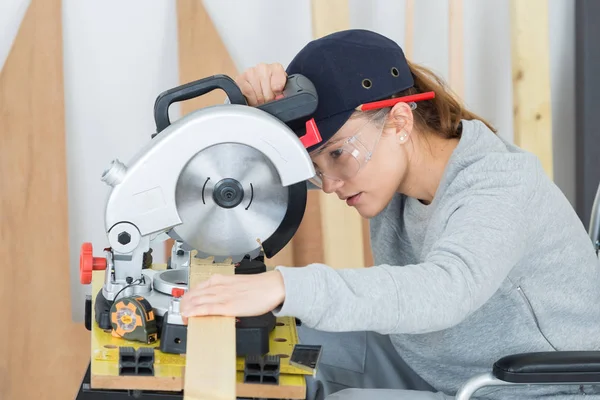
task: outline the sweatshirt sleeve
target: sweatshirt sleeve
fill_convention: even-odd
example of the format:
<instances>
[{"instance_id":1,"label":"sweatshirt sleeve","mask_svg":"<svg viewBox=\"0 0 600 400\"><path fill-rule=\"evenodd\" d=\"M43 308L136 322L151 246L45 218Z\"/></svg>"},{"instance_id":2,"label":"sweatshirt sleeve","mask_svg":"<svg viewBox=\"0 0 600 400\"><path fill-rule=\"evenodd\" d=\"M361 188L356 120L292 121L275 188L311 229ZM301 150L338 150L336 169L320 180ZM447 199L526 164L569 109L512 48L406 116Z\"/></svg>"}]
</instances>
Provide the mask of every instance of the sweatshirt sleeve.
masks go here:
<instances>
[{"instance_id":1,"label":"sweatshirt sleeve","mask_svg":"<svg viewBox=\"0 0 600 400\"><path fill-rule=\"evenodd\" d=\"M294 316L310 327L326 331L372 330L383 334L424 333L449 328L459 323L481 306L495 293L512 268L524 254L527 244L527 228L522 197L507 189L497 190L482 192L463 198L448 218L445 230L434 244L423 263L400 266L385 265L356 269L334 269L322 264L311 264L305 267L276 267L283 275L286 292L285 302L274 312L276 316Z\"/></svg>"}]
</instances>

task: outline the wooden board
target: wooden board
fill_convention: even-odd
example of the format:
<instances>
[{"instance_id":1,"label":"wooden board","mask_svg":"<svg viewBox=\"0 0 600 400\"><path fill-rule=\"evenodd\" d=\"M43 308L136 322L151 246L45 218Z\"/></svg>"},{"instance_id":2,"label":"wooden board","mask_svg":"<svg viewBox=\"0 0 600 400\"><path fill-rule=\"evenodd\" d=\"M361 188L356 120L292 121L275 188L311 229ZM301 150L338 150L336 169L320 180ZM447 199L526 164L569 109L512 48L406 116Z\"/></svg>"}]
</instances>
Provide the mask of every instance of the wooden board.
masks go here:
<instances>
[{"instance_id":1,"label":"wooden board","mask_svg":"<svg viewBox=\"0 0 600 400\"><path fill-rule=\"evenodd\" d=\"M323 245L323 253L324 263L334 268L349 268L364 267L364 260L363 219L354 208L349 207L334 194L327 194L320 192L319 204ZM349 28L349 11L348 0L311 0L313 38L322 37L331 33Z\"/></svg>"},{"instance_id":2,"label":"wooden board","mask_svg":"<svg viewBox=\"0 0 600 400\"><path fill-rule=\"evenodd\" d=\"M178 45L179 61L179 79L181 84L207 77L216 74L226 74L233 78L238 74L237 68L202 2L194 0L177 0ZM210 93L197 98L181 102L181 115L187 114L191 111L214 104L223 104L226 97L224 92L220 90L215 90Z\"/></svg>"},{"instance_id":3,"label":"wooden board","mask_svg":"<svg viewBox=\"0 0 600 400\"><path fill-rule=\"evenodd\" d=\"M513 90L514 112L514 140L515 144L539 157L545 171L549 177L553 179L552 123L549 62L548 13L548 5L547 0L510 0Z\"/></svg>"},{"instance_id":4,"label":"wooden board","mask_svg":"<svg viewBox=\"0 0 600 400\"><path fill-rule=\"evenodd\" d=\"M411 62L414 52L414 22L415 4L415 0L405 0L405 13L404 18L405 30L404 43L403 50L407 59Z\"/></svg>"},{"instance_id":5,"label":"wooden board","mask_svg":"<svg viewBox=\"0 0 600 400\"><path fill-rule=\"evenodd\" d=\"M89 361L89 334L82 323L74 323L71 318L67 180L64 109L61 0L32 0L0 76L0 253L1 265L0 293L1 315L4 326L0 333L0 399L7 400L29 399L74 399ZM84 304L74 305L83 308Z\"/></svg>"},{"instance_id":6,"label":"wooden board","mask_svg":"<svg viewBox=\"0 0 600 400\"><path fill-rule=\"evenodd\" d=\"M349 29L349 9L348 0L311 0L312 28L314 38L318 38L339 31Z\"/></svg>"},{"instance_id":7,"label":"wooden board","mask_svg":"<svg viewBox=\"0 0 600 400\"><path fill-rule=\"evenodd\" d=\"M449 7L449 83L452 90L456 93L458 97L463 98L464 94L464 44L463 32L464 28L463 13L463 0L450 0Z\"/></svg>"},{"instance_id":8,"label":"wooden board","mask_svg":"<svg viewBox=\"0 0 600 400\"><path fill-rule=\"evenodd\" d=\"M236 349L235 318L227 316L202 316L189 318L187 332L186 364L184 386L184 400L236 400ZM234 275L235 269L233 263L214 263L210 260L201 260L192 255L190 266L189 285L190 289L207 280L213 275Z\"/></svg>"},{"instance_id":9,"label":"wooden board","mask_svg":"<svg viewBox=\"0 0 600 400\"><path fill-rule=\"evenodd\" d=\"M320 210L321 195L320 190L310 190L308 193L307 204L304 217L293 240L294 245L293 250L293 265L301 267L311 263L325 263L325 258L323 252L323 237L322 224Z\"/></svg>"},{"instance_id":10,"label":"wooden board","mask_svg":"<svg viewBox=\"0 0 600 400\"><path fill-rule=\"evenodd\" d=\"M159 343L145 344L114 337L94 324L91 333L91 386L95 389L128 389L181 392L184 388L184 381L186 361L186 356L163 353L158 349ZM276 326L270 335L270 346L269 355L279 355L281 359L281 372L279 385L267 385L243 383L244 357L237 357L235 368L236 372L236 395L242 397L251 397L277 399L285 398L290 399L304 399L306 395L306 385L304 377L308 373L289 364L289 360L295 345L299 342L294 319L290 317L277 318ZM119 376L118 369L118 350L119 346L130 346L135 348L146 347L155 347L155 373L154 377L140 376ZM104 281L105 271L93 271L92 288L93 302ZM152 270L160 271L166 269L166 264L154 264ZM91 320L96 320L93 314Z\"/></svg>"}]
</instances>

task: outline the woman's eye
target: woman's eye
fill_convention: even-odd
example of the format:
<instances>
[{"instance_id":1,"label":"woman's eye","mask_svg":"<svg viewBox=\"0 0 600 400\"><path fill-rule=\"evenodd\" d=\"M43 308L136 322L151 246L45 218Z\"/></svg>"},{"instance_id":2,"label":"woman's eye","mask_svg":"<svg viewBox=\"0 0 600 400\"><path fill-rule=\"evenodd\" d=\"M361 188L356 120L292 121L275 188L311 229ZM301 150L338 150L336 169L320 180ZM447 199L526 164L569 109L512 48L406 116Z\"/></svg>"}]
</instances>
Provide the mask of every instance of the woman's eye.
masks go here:
<instances>
[{"instance_id":1,"label":"woman's eye","mask_svg":"<svg viewBox=\"0 0 600 400\"><path fill-rule=\"evenodd\" d=\"M330 152L330 156L335 159L339 158L342 155L343 151L341 148L338 149Z\"/></svg>"}]
</instances>

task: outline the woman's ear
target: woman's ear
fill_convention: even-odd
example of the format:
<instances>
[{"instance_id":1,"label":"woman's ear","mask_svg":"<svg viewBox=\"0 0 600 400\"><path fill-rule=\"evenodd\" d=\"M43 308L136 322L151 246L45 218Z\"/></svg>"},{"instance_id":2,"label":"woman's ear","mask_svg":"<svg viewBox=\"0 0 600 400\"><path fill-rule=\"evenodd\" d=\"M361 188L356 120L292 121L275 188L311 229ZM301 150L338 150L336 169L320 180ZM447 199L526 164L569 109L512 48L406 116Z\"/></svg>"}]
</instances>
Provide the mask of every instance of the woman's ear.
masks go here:
<instances>
[{"instance_id":1,"label":"woman's ear","mask_svg":"<svg viewBox=\"0 0 600 400\"><path fill-rule=\"evenodd\" d=\"M394 133L400 143L405 143L411 135L413 128L413 113L411 108L409 104L402 102L394 105L390 112L390 122L393 127L395 131Z\"/></svg>"}]
</instances>

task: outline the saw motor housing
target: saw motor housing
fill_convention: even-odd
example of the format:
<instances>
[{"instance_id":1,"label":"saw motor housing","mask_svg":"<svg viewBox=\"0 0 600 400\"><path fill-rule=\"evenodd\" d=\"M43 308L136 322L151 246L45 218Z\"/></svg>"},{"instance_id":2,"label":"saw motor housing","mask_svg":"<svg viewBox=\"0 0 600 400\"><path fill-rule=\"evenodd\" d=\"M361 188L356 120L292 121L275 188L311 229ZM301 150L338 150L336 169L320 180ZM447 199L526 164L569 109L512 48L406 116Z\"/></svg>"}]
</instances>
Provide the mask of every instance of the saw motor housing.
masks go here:
<instances>
[{"instance_id":1,"label":"saw motor housing","mask_svg":"<svg viewBox=\"0 0 600 400\"><path fill-rule=\"evenodd\" d=\"M179 346L171 346L161 343L161 350L168 352L185 352L180 337L185 334L185 326L179 313L179 299L188 287L188 276L191 257L214 257L215 261L230 259L238 265L247 265L274 256L290 241L302 221L306 205L308 180L316 174L306 148L321 141L315 123L306 122L306 134L300 138L290 126L308 119L317 107L317 96L311 81L300 75L289 76L283 98L258 107L248 106L244 97L232 79L224 75L216 75L171 89L157 96L154 113L157 131L148 143L126 164L114 159L100 179L111 187L105 210L105 226L109 247L105 248L103 257L93 257L91 243L82 245L80 265L81 283L90 284L92 269L105 269L105 281L95 303L95 322L103 329L112 329L110 311L117 300L128 298L142 298L150 304L161 335L176 336ZM227 94L229 103L199 109L171 123L168 110L174 102L187 100L207 93L219 88ZM166 271L156 271L146 267L152 245L170 238L175 240ZM261 316L264 325L274 324L274 318ZM251 320L245 319L240 327L256 326ZM264 346L260 346L256 353L264 353ZM250 273L248 269L240 268L240 273ZM249 171L255 174L248 178ZM243 226L234 226L241 221Z\"/></svg>"}]
</instances>

